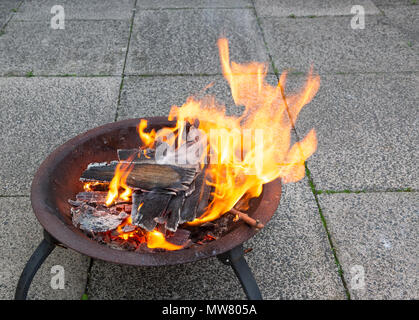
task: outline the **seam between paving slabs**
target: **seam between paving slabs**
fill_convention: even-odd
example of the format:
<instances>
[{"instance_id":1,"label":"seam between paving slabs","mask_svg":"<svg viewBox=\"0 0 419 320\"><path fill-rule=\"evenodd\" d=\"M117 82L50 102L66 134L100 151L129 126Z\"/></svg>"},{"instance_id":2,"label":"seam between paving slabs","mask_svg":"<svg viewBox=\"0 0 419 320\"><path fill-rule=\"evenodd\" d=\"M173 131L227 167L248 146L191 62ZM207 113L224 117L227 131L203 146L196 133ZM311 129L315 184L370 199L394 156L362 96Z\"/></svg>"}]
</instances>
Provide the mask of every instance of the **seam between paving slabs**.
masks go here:
<instances>
[{"instance_id":1,"label":"seam between paving slabs","mask_svg":"<svg viewBox=\"0 0 419 320\"><path fill-rule=\"evenodd\" d=\"M121 76L121 80L118 97L117 106L115 114L114 121L115 122L118 120L120 104L121 100L121 96L124 83L125 75L125 70L127 62L130 45L133 28L136 9L137 0L135 0L134 5L132 9L132 14L131 21L127 46L124 62L123 68Z\"/></svg>"},{"instance_id":2,"label":"seam between paving slabs","mask_svg":"<svg viewBox=\"0 0 419 320\"><path fill-rule=\"evenodd\" d=\"M11 10L16 10L11 12L9 16L5 22L1 27L0 25L0 37L4 32L4 30L8 24L16 14L17 12L20 8L23 2L23 0L17 5L17 7Z\"/></svg>"},{"instance_id":3,"label":"seam between paving slabs","mask_svg":"<svg viewBox=\"0 0 419 320\"><path fill-rule=\"evenodd\" d=\"M346 295L348 300L352 299L343 275L343 270L338 258L335 247L328 229L326 220L322 212L317 196L315 187L309 170L306 163L305 164L306 173L308 180L309 184L317 205L319 215L326 233L327 237L336 265L338 269L338 273L340 278ZM278 81L279 81L280 77L279 72L275 65L268 46L264 35L264 31L260 22L260 18L258 17L256 8L254 4L254 0L252 0L253 8L257 23L260 29L262 35L262 39L266 49L269 58L273 69ZM292 128L298 140L299 140L298 134L293 124L292 123L293 128Z\"/></svg>"},{"instance_id":4,"label":"seam between paving slabs","mask_svg":"<svg viewBox=\"0 0 419 320\"><path fill-rule=\"evenodd\" d=\"M315 190L316 194L319 195L341 194L352 194L373 193L410 193L419 192L419 190L414 189L410 188L404 188L400 189L393 189L375 190L371 190L367 189L363 190L351 190L347 189L341 190Z\"/></svg>"},{"instance_id":5,"label":"seam between paving slabs","mask_svg":"<svg viewBox=\"0 0 419 320\"><path fill-rule=\"evenodd\" d=\"M338 269L338 273L341 279L346 295L348 300L351 300L350 292L349 292L347 284L343 274L344 272L341 264L337 255L336 248L334 244L330 233L328 228L326 219L323 214L317 195L315 185L312 178L311 173L306 163L305 162L306 175L308 179L309 183L311 189L317 205L319 214L328 239L329 244L331 248L335 263Z\"/></svg>"},{"instance_id":6,"label":"seam between paving slabs","mask_svg":"<svg viewBox=\"0 0 419 320\"><path fill-rule=\"evenodd\" d=\"M250 6L243 6L223 7L207 7L203 6L205 7L177 7L179 8L174 7L148 8L141 8L140 6L139 10L144 11L159 11L174 10L172 11L179 10L200 10L204 9L206 10L210 9L215 10L225 10L244 9L251 9L254 7Z\"/></svg>"},{"instance_id":7,"label":"seam between paving slabs","mask_svg":"<svg viewBox=\"0 0 419 320\"><path fill-rule=\"evenodd\" d=\"M10 74L0 75L0 78L27 78L31 77L50 78L89 78L112 77L121 77L121 75L111 74L41 74L34 74L29 72L26 74ZM124 74L124 77L152 78L155 77L206 77L223 76L223 73L214 73L210 74L206 73L178 73L168 74L164 73L146 74L131 74L127 73L129 74ZM396 74L400 74L413 75L418 74L419 70L413 70L409 71L403 70L405 71L385 72L378 71L356 72L358 71L350 72L322 72L316 73L320 76L337 75L345 76L350 75L375 75ZM306 76L306 72L302 72L289 70L287 74L289 76ZM268 71L267 75L273 75L279 77L278 73Z\"/></svg>"},{"instance_id":8,"label":"seam between paving slabs","mask_svg":"<svg viewBox=\"0 0 419 320\"><path fill-rule=\"evenodd\" d=\"M0 198L28 198L31 196L29 195L0 195Z\"/></svg>"},{"instance_id":9,"label":"seam between paving slabs","mask_svg":"<svg viewBox=\"0 0 419 320\"><path fill-rule=\"evenodd\" d=\"M417 34L405 28L399 24L395 23L391 18L386 15L384 10L382 8L386 7L386 8L390 9L393 7L387 6L377 6L377 5L374 0L373 2L374 4L380 12L381 14L389 24L390 25L395 28L399 30L406 35L416 40L419 40L419 38ZM413 4L407 5L404 6L406 7L414 7L417 5L412 3Z\"/></svg>"}]
</instances>

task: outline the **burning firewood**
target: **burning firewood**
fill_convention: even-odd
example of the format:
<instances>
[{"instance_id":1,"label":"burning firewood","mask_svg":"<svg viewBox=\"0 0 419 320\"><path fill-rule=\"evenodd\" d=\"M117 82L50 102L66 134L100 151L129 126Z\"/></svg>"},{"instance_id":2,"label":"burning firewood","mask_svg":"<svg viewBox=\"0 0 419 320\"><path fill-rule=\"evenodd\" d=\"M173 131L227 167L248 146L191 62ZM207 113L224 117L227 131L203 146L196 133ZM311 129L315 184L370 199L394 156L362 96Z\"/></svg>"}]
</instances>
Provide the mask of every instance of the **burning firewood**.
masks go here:
<instances>
[{"instance_id":1,"label":"burning firewood","mask_svg":"<svg viewBox=\"0 0 419 320\"><path fill-rule=\"evenodd\" d=\"M183 190L187 190L189 186L195 178L196 170L192 168L164 164L132 162L132 166L126 180L127 185L132 188L137 189L150 190L155 188L173 190L178 191ZM89 181L110 182L114 176L117 164L118 164L117 160L110 163L91 163L81 176L81 181Z\"/></svg>"},{"instance_id":2,"label":"burning firewood","mask_svg":"<svg viewBox=\"0 0 419 320\"><path fill-rule=\"evenodd\" d=\"M82 174L80 180L86 182L111 182L115 175L118 164L126 164L126 177L125 182L128 187L132 188L132 209L131 214L132 224L151 232L159 225L164 225L166 229L176 233L179 224L191 221L203 214L209 202L211 188L206 182L206 173L197 163L177 165L179 152L185 152L197 142L185 143L183 150L177 150L178 153L169 152L156 162L156 149L118 149L118 161L113 161L109 163L91 163ZM107 201L106 194L96 192L78 193L76 200L91 203L103 203Z\"/></svg>"},{"instance_id":3,"label":"burning firewood","mask_svg":"<svg viewBox=\"0 0 419 320\"><path fill-rule=\"evenodd\" d=\"M119 212L115 208L98 207L94 207L84 203L81 205L71 209L72 213L72 221L74 226L78 227L83 230L93 232L105 232L116 229L122 222L122 221L128 217L128 215L125 211Z\"/></svg>"},{"instance_id":4,"label":"burning firewood","mask_svg":"<svg viewBox=\"0 0 419 320\"><path fill-rule=\"evenodd\" d=\"M233 207L230 211L231 213L235 215L240 219L252 227L256 228L258 230L262 229L265 226L258 220L256 220L247 215L247 214L240 211L234 208Z\"/></svg>"},{"instance_id":5,"label":"burning firewood","mask_svg":"<svg viewBox=\"0 0 419 320\"><path fill-rule=\"evenodd\" d=\"M134 193L136 198L135 201L136 205L133 207L136 209L132 214L132 224L143 228L149 231L154 230L158 222L163 224L165 220L164 215L169 202L173 195L162 190L155 189L151 191L138 194Z\"/></svg>"}]
</instances>

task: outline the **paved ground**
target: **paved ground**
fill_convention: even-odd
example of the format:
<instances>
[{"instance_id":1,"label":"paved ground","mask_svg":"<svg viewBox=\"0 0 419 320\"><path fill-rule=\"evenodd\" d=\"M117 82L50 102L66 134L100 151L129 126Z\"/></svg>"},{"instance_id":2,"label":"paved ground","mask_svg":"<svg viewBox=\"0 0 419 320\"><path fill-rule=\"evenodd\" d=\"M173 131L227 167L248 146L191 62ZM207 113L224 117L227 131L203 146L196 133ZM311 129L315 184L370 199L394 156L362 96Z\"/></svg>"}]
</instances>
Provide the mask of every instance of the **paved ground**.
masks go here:
<instances>
[{"instance_id":1,"label":"paved ground","mask_svg":"<svg viewBox=\"0 0 419 320\"><path fill-rule=\"evenodd\" d=\"M41 237L41 229L30 208L29 191L34 172L43 159L57 146L79 133L104 123L145 115L166 115L171 104L182 104L186 97L215 80L211 91L221 100L231 103L226 83L222 79L215 42L221 34L230 39L232 60L240 61L257 60L270 62L269 81L274 83L282 69L290 70L289 89L300 87L311 64L321 76L321 88L312 103L302 111L296 129L296 136L301 137L313 127L317 130L319 141L318 151L307 163L309 176L295 184L286 185L277 213L264 230L245 245L254 249L246 256L266 299L418 299L418 150L418 79L419 7L414 0L313 1L235 0L164 1L128 0L60 1L65 10L65 30L50 28L51 8L58 1L50 0L27 1L1 0L0 5L0 117L2 146L0 176L0 204L1 222L0 299L12 299L19 274ZM37 275L29 293L30 299L80 299L85 292L90 299L150 299L211 298L226 299L245 298L232 271L214 259L181 266L162 268L135 268L94 261L70 250L59 248L50 256ZM54 264L65 267L66 282L63 290L51 288L51 268ZM351 29L352 5L362 5L365 11L365 29Z\"/></svg>"}]
</instances>

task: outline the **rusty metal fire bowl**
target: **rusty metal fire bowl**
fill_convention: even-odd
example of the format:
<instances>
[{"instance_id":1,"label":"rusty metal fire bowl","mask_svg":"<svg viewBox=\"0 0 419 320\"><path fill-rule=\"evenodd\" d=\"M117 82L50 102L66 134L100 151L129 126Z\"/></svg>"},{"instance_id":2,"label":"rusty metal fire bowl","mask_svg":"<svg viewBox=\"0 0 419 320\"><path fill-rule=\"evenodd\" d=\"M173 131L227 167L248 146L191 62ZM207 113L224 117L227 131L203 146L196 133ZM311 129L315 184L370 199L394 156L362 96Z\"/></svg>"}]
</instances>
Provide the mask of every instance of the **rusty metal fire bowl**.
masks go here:
<instances>
[{"instance_id":1,"label":"rusty metal fire bowl","mask_svg":"<svg viewBox=\"0 0 419 320\"><path fill-rule=\"evenodd\" d=\"M216 256L225 263L232 266L243 286L248 298L260 300L261 296L254 279L243 257L242 244L256 234L256 230L241 221L237 222L226 235L216 240L200 246L173 251L143 253L113 249L88 238L79 228L73 227L68 199L72 199L84 188L79 179L83 171L91 162L104 162L117 159L117 149L127 149L136 148L142 144L136 127L141 119L130 119L104 125L85 132L68 141L59 147L49 155L39 168L32 183L31 194L31 203L36 216L45 231L45 238L28 262L23 272L16 290L16 299L25 299L30 283L38 268L57 244L61 245L93 258L115 263L139 266L158 266L180 264ZM262 194L257 198L251 200L248 215L264 224L270 220L279 204L281 193L281 183L279 179L264 185ZM165 117L144 118L148 121L148 128L157 130L166 126L174 126L175 122L168 121Z\"/></svg>"}]
</instances>

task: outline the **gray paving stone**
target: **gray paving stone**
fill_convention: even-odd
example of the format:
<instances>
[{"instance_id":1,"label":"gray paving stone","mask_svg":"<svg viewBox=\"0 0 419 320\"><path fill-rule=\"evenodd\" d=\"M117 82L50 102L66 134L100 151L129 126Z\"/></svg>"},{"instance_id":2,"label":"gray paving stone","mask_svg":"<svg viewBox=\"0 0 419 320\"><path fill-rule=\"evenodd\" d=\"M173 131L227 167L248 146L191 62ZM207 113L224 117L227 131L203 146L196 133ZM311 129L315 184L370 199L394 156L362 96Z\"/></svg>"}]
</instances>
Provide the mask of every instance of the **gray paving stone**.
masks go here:
<instances>
[{"instance_id":1,"label":"gray paving stone","mask_svg":"<svg viewBox=\"0 0 419 320\"><path fill-rule=\"evenodd\" d=\"M147 116L168 116L170 107L174 105L181 106L185 103L188 97L192 95L203 99L206 95L211 95L215 96L218 103L225 105L227 114L230 115L234 114L239 115L243 112L243 108L235 106L230 91L227 81L221 76L203 76L199 77L189 76L155 77L143 77L129 76L124 79L124 84L121 96L121 103L118 115L118 119L124 119ZM267 81L274 86L277 82L276 76L268 76ZM207 90L203 89L212 84Z\"/></svg>"},{"instance_id":2,"label":"gray paving stone","mask_svg":"<svg viewBox=\"0 0 419 320\"><path fill-rule=\"evenodd\" d=\"M114 299L133 300L150 300L159 299L163 300L192 299L245 299L245 296L236 277L232 269L224 265L216 259L211 258L197 262L183 265L162 267L135 267L112 264L100 261L95 261L91 270L88 289L88 293L89 299L96 300Z\"/></svg>"},{"instance_id":3,"label":"gray paving stone","mask_svg":"<svg viewBox=\"0 0 419 320\"><path fill-rule=\"evenodd\" d=\"M107 19L120 20L131 19L132 15L132 10L134 6L134 0L91 0L87 1L79 0L62 0L57 2L56 0L28 0L30 1L25 1L16 17L17 20L39 20L49 22L56 13L51 13L51 10L54 5L60 5L64 8L65 20L71 20L75 19L80 20L102 20Z\"/></svg>"},{"instance_id":4,"label":"gray paving stone","mask_svg":"<svg viewBox=\"0 0 419 320\"><path fill-rule=\"evenodd\" d=\"M129 21L66 21L64 30L56 30L51 28L49 22L33 21L12 21L7 25L4 35L0 37L0 75L24 75L32 70L35 75L54 75L59 74L96 75L100 74L113 75L118 75L122 73L129 33Z\"/></svg>"},{"instance_id":5,"label":"gray paving stone","mask_svg":"<svg viewBox=\"0 0 419 320\"><path fill-rule=\"evenodd\" d=\"M389 24L387 17L378 16L365 16L365 29L350 29L351 17L334 17L308 18L262 18L262 25L269 50L274 60L276 66L279 70L288 69L298 72L306 72L312 64L317 72L376 72L415 71L419 70L419 63L416 49L408 46L409 37L397 28Z\"/></svg>"},{"instance_id":6,"label":"gray paving stone","mask_svg":"<svg viewBox=\"0 0 419 320\"><path fill-rule=\"evenodd\" d=\"M13 11L19 7L19 4L23 1L19 0L5 0L0 2L0 30L8 20L13 13Z\"/></svg>"},{"instance_id":7,"label":"gray paving stone","mask_svg":"<svg viewBox=\"0 0 419 320\"><path fill-rule=\"evenodd\" d=\"M158 9L171 8L175 9L186 8L233 8L252 7L252 3L251 0L188 0L163 0L159 1L149 0L137 0L137 9Z\"/></svg>"},{"instance_id":8,"label":"gray paving stone","mask_svg":"<svg viewBox=\"0 0 419 320\"><path fill-rule=\"evenodd\" d=\"M400 29L408 32L409 36L417 41L419 40L419 5L409 5L405 6L397 7L388 6L382 8L385 15L389 18L391 22Z\"/></svg>"},{"instance_id":9,"label":"gray paving stone","mask_svg":"<svg viewBox=\"0 0 419 320\"><path fill-rule=\"evenodd\" d=\"M410 6L415 5L411 3L415 0L372 0L377 7L381 9L381 8L386 7L393 7L406 6Z\"/></svg>"},{"instance_id":10,"label":"gray paving stone","mask_svg":"<svg viewBox=\"0 0 419 320\"><path fill-rule=\"evenodd\" d=\"M0 225L1 238L0 255L0 300L13 299L17 283L24 266L35 249L43 238L41 228L32 211L29 198L12 198L0 198L0 210L2 218ZM28 294L28 299L34 300L55 299L80 299L84 291L87 279L87 272L89 263L89 259L69 249L65 249L57 247L47 259L37 273L33 281ZM51 277L55 275L51 273L51 268L56 265L64 266L64 274L65 284L64 289L51 289Z\"/></svg>"},{"instance_id":11,"label":"gray paving stone","mask_svg":"<svg viewBox=\"0 0 419 320\"><path fill-rule=\"evenodd\" d=\"M266 299L346 299L342 283L338 273L327 237L319 216L318 209L306 178L299 182L285 185L278 209L274 217L262 231L249 241L247 245L254 249L247 259L252 269Z\"/></svg>"},{"instance_id":12,"label":"gray paving stone","mask_svg":"<svg viewBox=\"0 0 419 320\"><path fill-rule=\"evenodd\" d=\"M263 231L256 235L245 247L250 246L254 249L246 257L254 272L265 299L344 299L345 295L317 209L314 199L305 179L295 185L286 185L282 201L276 214ZM99 261L94 262L88 289L90 299L241 299L245 298L241 288L231 269L214 258L190 264L158 268L138 268L111 264Z\"/></svg>"},{"instance_id":13,"label":"gray paving stone","mask_svg":"<svg viewBox=\"0 0 419 320\"><path fill-rule=\"evenodd\" d=\"M262 61L269 61L266 52L253 10L249 9L201 9L199 10L152 10L140 11L136 13L126 68L126 74L221 74L221 70L216 42L219 37L224 36L230 40L230 56L233 61L244 62L251 60Z\"/></svg>"},{"instance_id":14,"label":"gray paving stone","mask_svg":"<svg viewBox=\"0 0 419 320\"><path fill-rule=\"evenodd\" d=\"M394 74L322 75L320 89L313 101L301 110L296 126L300 138L312 128L316 129L318 141L318 150L307 162L317 188L323 190L329 189L336 190L384 190L398 188L418 188L417 144L418 140L417 123L418 119L417 98L418 75L409 73ZM303 83L305 77L296 77ZM292 84L297 83L297 79L288 82Z\"/></svg>"},{"instance_id":15,"label":"gray paving stone","mask_svg":"<svg viewBox=\"0 0 419 320\"><path fill-rule=\"evenodd\" d=\"M337 247L337 252L352 299L418 299L418 226L418 205L419 197L417 193L399 193L347 194L320 195L320 203L324 214L333 240ZM363 274L359 266L363 267L365 287L359 286L363 283L355 281Z\"/></svg>"},{"instance_id":16,"label":"gray paving stone","mask_svg":"<svg viewBox=\"0 0 419 320\"><path fill-rule=\"evenodd\" d=\"M298 16L325 16L348 15L353 15L351 12L351 8L355 5L362 5L366 14L379 14L380 12L371 0L362 0L338 1L328 0L330 1L318 0L305 1L303 0L287 0L283 1L269 0L255 0L255 6L259 16L266 17L287 17L291 15Z\"/></svg>"},{"instance_id":17,"label":"gray paving stone","mask_svg":"<svg viewBox=\"0 0 419 320\"><path fill-rule=\"evenodd\" d=\"M2 109L0 120L2 130L0 134L3 147L3 151L0 157L2 165L0 169L0 179L2 183L0 189L0 195L29 194L29 188L33 175L40 164L53 149L74 136L96 126L113 121L115 114L120 82L120 78L0 78L0 104Z\"/></svg>"}]
</instances>

